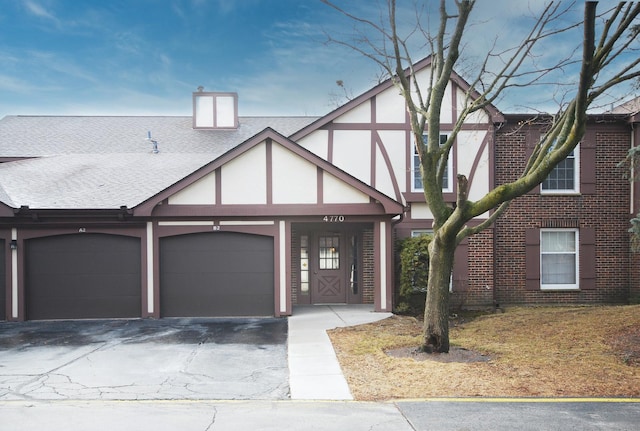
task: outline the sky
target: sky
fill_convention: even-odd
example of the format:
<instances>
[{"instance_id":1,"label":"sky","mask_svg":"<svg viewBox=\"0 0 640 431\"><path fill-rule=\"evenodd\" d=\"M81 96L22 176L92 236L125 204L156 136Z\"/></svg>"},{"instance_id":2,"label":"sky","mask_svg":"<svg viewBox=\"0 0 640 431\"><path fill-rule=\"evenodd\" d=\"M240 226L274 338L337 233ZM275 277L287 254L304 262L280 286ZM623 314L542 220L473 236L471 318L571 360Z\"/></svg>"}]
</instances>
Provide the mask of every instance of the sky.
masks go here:
<instances>
[{"instance_id":1,"label":"sky","mask_svg":"<svg viewBox=\"0 0 640 431\"><path fill-rule=\"evenodd\" d=\"M354 97L378 83L381 70L375 63L356 52L336 44L326 43L328 35L346 38L354 23L318 0L0 0L0 119L6 115L191 115L191 95L200 85L207 91L238 92L240 116L265 115L319 116L329 112L345 101L344 90ZM465 53L472 60L496 41L514 42L528 28L527 13L539 11L544 1L479 0L465 45ZM505 97L497 106L504 112L515 112L533 108L542 110L558 95L541 86L528 96ZM336 0L350 12L377 21L380 15L381 0ZM548 56L572 50L579 39L567 35L542 51ZM399 23L407 28L415 17L412 0L399 0ZM436 16L438 1L425 1L425 15ZM575 71L565 70L560 80L566 83L575 82ZM582 16L582 7L579 3L571 18Z\"/></svg>"}]
</instances>

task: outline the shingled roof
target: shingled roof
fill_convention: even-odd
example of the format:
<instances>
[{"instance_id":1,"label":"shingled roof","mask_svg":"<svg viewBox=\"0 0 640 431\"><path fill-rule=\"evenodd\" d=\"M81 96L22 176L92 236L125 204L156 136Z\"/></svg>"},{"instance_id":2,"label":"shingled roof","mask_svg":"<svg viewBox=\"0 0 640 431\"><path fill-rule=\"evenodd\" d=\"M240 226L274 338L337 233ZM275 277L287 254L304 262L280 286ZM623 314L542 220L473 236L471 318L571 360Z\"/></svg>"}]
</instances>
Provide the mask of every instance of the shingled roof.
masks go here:
<instances>
[{"instance_id":1,"label":"shingled roof","mask_svg":"<svg viewBox=\"0 0 640 431\"><path fill-rule=\"evenodd\" d=\"M0 158L26 158L19 160L0 164L0 202L14 208L28 206L32 209L117 209L123 206L131 208L161 191L269 127L287 136L317 119L308 117L240 117L238 130L193 130L191 117L106 117L8 116L0 121ZM154 155L151 143L145 139L149 131L158 143L159 153Z\"/></svg>"}]
</instances>

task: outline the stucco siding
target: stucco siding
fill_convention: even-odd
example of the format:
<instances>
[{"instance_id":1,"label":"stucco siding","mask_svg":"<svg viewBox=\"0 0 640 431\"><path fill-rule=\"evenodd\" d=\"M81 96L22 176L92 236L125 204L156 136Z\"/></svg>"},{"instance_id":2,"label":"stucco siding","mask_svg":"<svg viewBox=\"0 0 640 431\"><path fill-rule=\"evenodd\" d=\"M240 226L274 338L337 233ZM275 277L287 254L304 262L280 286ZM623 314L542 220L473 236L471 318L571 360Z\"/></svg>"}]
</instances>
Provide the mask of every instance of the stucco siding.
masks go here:
<instances>
[{"instance_id":1,"label":"stucco siding","mask_svg":"<svg viewBox=\"0 0 640 431\"><path fill-rule=\"evenodd\" d=\"M274 204L313 204L317 203L317 170L316 166L279 145L275 144L272 147L272 198Z\"/></svg>"},{"instance_id":2,"label":"stucco siding","mask_svg":"<svg viewBox=\"0 0 640 431\"><path fill-rule=\"evenodd\" d=\"M392 87L376 95L376 121L386 123L405 123L406 117L405 101L403 97L399 95L396 87Z\"/></svg>"},{"instance_id":3,"label":"stucco siding","mask_svg":"<svg viewBox=\"0 0 640 431\"><path fill-rule=\"evenodd\" d=\"M371 131L350 131L336 130L334 133L333 156L333 164L367 184L371 185Z\"/></svg>"},{"instance_id":4,"label":"stucco siding","mask_svg":"<svg viewBox=\"0 0 640 431\"><path fill-rule=\"evenodd\" d=\"M222 167L221 182L221 200L222 204L267 204L266 159L266 145L262 143L253 148L234 159L230 161Z\"/></svg>"},{"instance_id":5,"label":"stucco siding","mask_svg":"<svg viewBox=\"0 0 640 431\"><path fill-rule=\"evenodd\" d=\"M317 130L312 133L299 140L298 144L309 151L326 160L328 159L328 136L329 132L326 130Z\"/></svg>"},{"instance_id":6,"label":"stucco siding","mask_svg":"<svg viewBox=\"0 0 640 431\"><path fill-rule=\"evenodd\" d=\"M212 173L196 181L182 190L169 197L168 202L171 205L213 205L216 201L216 196L215 191L216 183L215 174Z\"/></svg>"},{"instance_id":7,"label":"stucco siding","mask_svg":"<svg viewBox=\"0 0 640 431\"><path fill-rule=\"evenodd\" d=\"M365 101L365 102L357 106L353 109L347 112L334 120L337 123L367 123L371 122L371 106L370 101Z\"/></svg>"},{"instance_id":8,"label":"stucco siding","mask_svg":"<svg viewBox=\"0 0 640 431\"><path fill-rule=\"evenodd\" d=\"M324 204L349 203L369 203L369 197L365 194L354 188L348 185L332 175L324 171L323 177L324 189Z\"/></svg>"}]
</instances>

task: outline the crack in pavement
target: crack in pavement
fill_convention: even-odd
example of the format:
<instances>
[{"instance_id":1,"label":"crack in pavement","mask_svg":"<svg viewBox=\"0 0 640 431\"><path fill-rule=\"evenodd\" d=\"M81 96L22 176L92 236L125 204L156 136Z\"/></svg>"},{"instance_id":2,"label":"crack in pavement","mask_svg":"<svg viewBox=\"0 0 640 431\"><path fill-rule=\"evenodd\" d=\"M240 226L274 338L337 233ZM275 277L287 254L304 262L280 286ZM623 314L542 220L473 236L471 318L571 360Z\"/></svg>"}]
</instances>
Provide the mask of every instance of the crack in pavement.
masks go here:
<instances>
[{"instance_id":1,"label":"crack in pavement","mask_svg":"<svg viewBox=\"0 0 640 431\"><path fill-rule=\"evenodd\" d=\"M217 413L217 409L214 405L213 410L213 415L211 421L205 430L206 431L210 431L214 425L216 421Z\"/></svg>"}]
</instances>

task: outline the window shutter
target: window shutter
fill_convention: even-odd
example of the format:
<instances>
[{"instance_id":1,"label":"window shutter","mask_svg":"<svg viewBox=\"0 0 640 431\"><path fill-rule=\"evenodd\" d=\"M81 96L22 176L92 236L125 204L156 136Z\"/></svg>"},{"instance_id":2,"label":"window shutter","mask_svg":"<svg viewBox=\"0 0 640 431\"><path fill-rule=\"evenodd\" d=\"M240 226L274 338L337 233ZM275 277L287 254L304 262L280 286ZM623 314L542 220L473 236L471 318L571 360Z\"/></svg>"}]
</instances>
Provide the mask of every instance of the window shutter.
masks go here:
<instances>
[{"instance_id":1,"label":"window shutter","mask_svg":"<svg viewBox=\"0 0 640 431\"><path fill-rule=\"evenodd\" d=\"M537 227L532 229L526 229L525 239L526 247L526 281L525 290L540 290L540 231Z\"/></svg>"},{"instance_id":2,"label":"window shutter","mask_svg":"<svg viewBox=\"0 0 640 431\"><path fill-rule=\"evenodd\" d=\"M468 239L464 239L457 247L455 251L452 278L452 292L465 292L468 288L469 268L468 261Z\"/></svg>"},{"instance_id":3,"label":"window shutter","mask_svg":"<svg viewBox=\"0 0 640 431\"><path fill-rule=\"evenodd\" d=\"M540 139L540 131L537 129L533 129L529 128L526 132L525 143L525 158L524 164L526 165L529 159L532 155L535 147L538 143ZM538 185L528 193L531 194L540 194L540 185Z\"/></svg>"},{"instance_id":4,"label":"window shutter","mask_svg":"<svg viewBox=\"0 0 640 431\"><path fill-rule=\"evenodd\" d=\"M579 252L580 264L579 270L580 272L580 290L592 290L596 288L596 234L594 228L580 228L579 235L580 248Z\"/></svg>"},{"instance_id":5,"label":"window shutter","mask_svg":"<svg viewBox=\"0 0 640 431\"><path fill-rule=\"evenodd\" d=\"M596 133L592 130L587 130L580 145L580 193L587 195L596 194Z\"/></svg>"}]
</instances>

